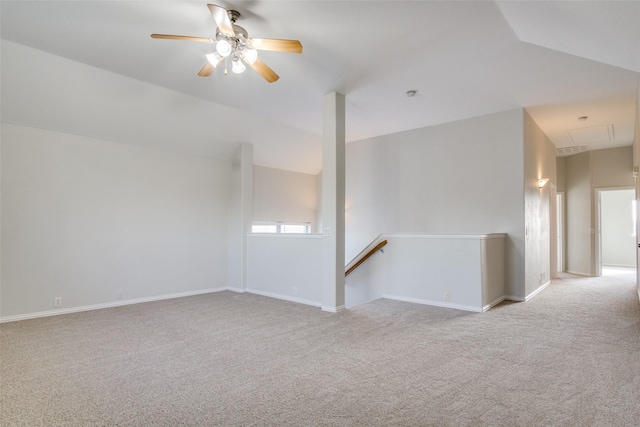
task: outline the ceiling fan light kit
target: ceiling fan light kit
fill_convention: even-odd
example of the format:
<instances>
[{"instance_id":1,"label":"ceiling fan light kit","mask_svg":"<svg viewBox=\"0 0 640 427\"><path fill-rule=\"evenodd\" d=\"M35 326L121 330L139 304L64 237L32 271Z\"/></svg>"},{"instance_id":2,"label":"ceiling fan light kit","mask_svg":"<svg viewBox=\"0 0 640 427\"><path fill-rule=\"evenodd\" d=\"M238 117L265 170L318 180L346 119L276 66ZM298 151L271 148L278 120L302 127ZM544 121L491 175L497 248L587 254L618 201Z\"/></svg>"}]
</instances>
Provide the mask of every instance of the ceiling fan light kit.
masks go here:
<instances>
[{"instance_id":1,"label":"ceiling fan light kit","mask_svg":"<svg viewBox=\"0 0 640 427\"><path fill-rule=\"evenodd\" d=\"M237 74L244 72L246 68L245 66L240 59L236 58L235 57L232 61L232 71Z\"/></svg>"},{"instance_id":2,"label":"ceiling fan light kit","mask_svg":"<svg viewBox=\"0 0 640 427\"><path fill-rule=\"evenodd\" d=\"M216 42L216 50L218 54L222 57L226 57L230 55L232 51L232 47L230 43L226 40L223 39Z\"/></svg>"},{"instance_id":3,"label":"ceiling fan light kit","mask_svg":"<svg viewBox=\"0 0 640 427\"><path fill-rule=\"evenodd\" d=\"M277 81L280 77L258 57L258 50L297 53L302 53L302 44L296 40L272 39L257 39L249 38L246 30L235 23L242 16L236 10L228 10L216 5L209 4L208 7L217 26L215 40L210 38L161 34L151 34L152 38L195 41L215 44L213 52L205 55L207 62L197 75L204 77L210 76L221 63L225 61L225 75L227 67L226 59L231 58L231 67L233 73L242 73L246 68L245 63L255 70L269 83Z\"/></svg>"}]
</instances>

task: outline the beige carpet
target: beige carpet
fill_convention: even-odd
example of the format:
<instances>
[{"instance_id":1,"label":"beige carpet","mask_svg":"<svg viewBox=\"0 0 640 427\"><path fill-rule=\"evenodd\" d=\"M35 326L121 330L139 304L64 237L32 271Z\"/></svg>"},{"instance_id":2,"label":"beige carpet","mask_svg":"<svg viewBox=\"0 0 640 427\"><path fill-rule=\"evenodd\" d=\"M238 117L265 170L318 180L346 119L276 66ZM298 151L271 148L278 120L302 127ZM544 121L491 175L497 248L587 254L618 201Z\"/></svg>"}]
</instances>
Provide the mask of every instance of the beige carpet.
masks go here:
<instances>
[{"instance_id":1,"label":"beige carpet","mask_svg":"<svg viewBox=\"0 0 640 427\"><path fill-rule=\"evenodd\" d=\"M620 273L606 278L563 277L527 303L505 303L482 315L381 299L339 314L323 313L319 309L253 295L228 292L4 324L0 326L1 426L114 426L303 425L500 426L640 426L640 309L633 275Z\"/></svg>"}]
</instances>

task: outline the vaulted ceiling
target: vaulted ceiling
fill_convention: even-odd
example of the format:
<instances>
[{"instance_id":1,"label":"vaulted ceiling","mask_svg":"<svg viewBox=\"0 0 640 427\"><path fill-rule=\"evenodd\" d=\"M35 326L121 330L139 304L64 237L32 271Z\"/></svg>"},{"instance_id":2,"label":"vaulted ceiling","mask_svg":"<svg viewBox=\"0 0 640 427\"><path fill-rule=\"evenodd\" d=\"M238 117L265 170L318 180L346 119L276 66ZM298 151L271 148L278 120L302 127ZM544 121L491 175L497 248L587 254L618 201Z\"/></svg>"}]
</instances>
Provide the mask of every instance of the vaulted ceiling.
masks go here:
<instances>
[{"instance_id":1,"label":"vaulted ceiling","mask_svg":"<svg viewBox=\"0 0 640 427\"><path fill-rule=\"evenodd\" d=\"M205 142L189 151L199 154L227 157L234 143L247 142L256 146L255 162L263 165L314 173L321 169L320 146L323 95L334 90L347 95L347 141L353 141L521 107L525 107L558 149L594 149L628 145L633 141L640 62L640 2L634 1L467 1L211 1L225 8L237 10L243 15L238 22L252 37L299 39L305 48L301 55L262 51L260 57L281 76L271 85L250 69L239 75L218 70L208 78L196 76L211 49L211 44L149 38L151 33L181 34L214 38L216 27L205 2L97 1L0 1L2 39L187 95L192 105L183 106L185 111L199 110L190 117L203 121L202 126L189 125L194 140L201 136ZM3 81L2 120L29 125L28 109L12 108L21 100ZM144 123L127 122L113 138L130 142L144 132ZM162 147L170 146L171 132L160 132L153 139ZM2 56L3 75L22 72ZM88 133L87 129L66 129L77 125L67 122L56 127L67 132ZM46 78L47 68L34 71L32 81ZM408 90L417 90L416 97L406 97Z\"/></svg>"}]
</instances>

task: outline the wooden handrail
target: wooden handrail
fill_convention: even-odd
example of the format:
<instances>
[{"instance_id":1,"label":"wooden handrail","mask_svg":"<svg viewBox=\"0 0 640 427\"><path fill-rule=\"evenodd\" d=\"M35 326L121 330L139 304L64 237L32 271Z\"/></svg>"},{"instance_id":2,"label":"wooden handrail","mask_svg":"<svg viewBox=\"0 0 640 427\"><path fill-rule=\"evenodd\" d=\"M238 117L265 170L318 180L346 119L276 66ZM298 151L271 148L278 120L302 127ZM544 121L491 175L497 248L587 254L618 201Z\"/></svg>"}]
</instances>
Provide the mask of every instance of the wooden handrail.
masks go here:
<instances>
[{"instance_id":1,"label":"wooden handrail","mask_svg":"<svg viewBox=\"0 0 640 427\"><path fill-rule=\"evenodd\" d=\"M351 267L345 272L345 277L347 276L372 255L383 247L388 243L387 240L384 240L379 243Z\"/></svg>"}]
</instances>

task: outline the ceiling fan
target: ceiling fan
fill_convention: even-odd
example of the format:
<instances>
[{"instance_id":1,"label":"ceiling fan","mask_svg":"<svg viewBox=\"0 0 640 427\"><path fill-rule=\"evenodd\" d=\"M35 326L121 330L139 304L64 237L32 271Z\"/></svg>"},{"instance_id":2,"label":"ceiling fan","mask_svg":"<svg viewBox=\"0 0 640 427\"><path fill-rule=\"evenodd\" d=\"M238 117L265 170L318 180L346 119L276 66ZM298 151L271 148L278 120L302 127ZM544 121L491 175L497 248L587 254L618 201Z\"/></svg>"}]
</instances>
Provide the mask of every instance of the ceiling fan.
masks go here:
<instances>
[{"instance_id":1,"label":"ceiling fan","mask_svg":"<svg viewBox=\"0 0 640 427\"><path fill-rule=\"evenodd\" d=\"M225 75L227 71L227 60L231 59L233 73L242 73L246 68L244 63L246 63L263 77L269 83L277 81L280 77L258 57L258 50L297 53L302 53L302 44L297 40L272 39L256 38L249 38L246 30L235 23L241 17L240 13L234 10L227 10L220 6L208 4L208 7L217 26L215 39L202 37L160 34L151 34L152 38L164 39L183 40L215 44L215 49L210 53L206 55L207 61L197 75L204 77L210 76L221 63L225 62Z\"/></svg>"}]
</instances>

